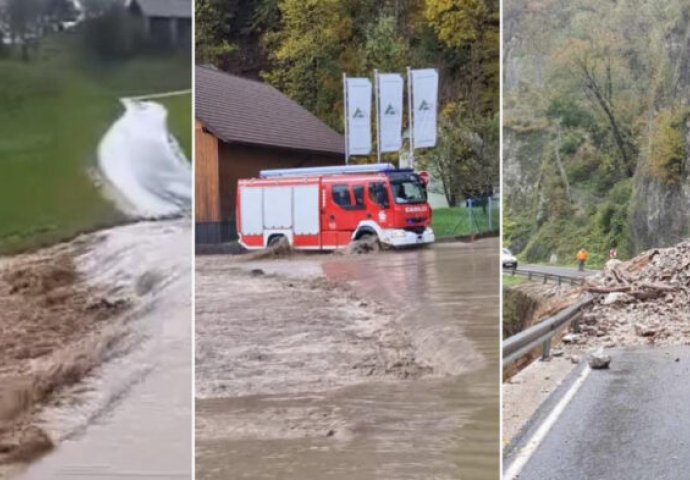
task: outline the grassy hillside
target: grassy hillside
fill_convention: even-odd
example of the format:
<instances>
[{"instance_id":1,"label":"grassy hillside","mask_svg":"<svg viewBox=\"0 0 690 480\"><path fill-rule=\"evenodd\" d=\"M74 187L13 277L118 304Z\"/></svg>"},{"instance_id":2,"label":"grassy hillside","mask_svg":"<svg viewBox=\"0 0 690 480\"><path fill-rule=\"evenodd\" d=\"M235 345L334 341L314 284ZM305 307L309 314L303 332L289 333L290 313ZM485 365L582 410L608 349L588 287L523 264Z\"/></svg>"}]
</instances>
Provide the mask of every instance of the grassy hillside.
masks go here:
<instances>
[{"instance_id":1,"label":"grassy hillside","mask_svg":"<svg viewBox=\"0 0 690 480\"><path fill-rule=\"evenodd\" d=\"M191 94L185 94L166 98L156 99L155 101L165 106L168 111L168 127L179 142L188 159L192 160L192 131L191 127L192 105Z\"/></svg>"},{"instance_id":2,"label":"grassy hillside","mask_svg":"<svg viewBox=\"0 0 690 480\"><path fill-rule=\"evenodd\" d=\"M118 100L121 96L189 88L191 81L189 58L162 58L142 57L126 61L105 63L91 59L82 53L80 38L75 35L59 35L43 40L39 53L28 62L11 59L0 59L0 192L0 254L7 254L48 244L69 238L80 232L115 223L121 220L121 216L101 195L88 173L95 164L97 147L102 136L122 110ZM187 131L191 131L191 117L181 98L173 102L174 110L171 121L176 132L184 132L184 115L188 122ZM189 153L190 138L186 137L179 139Z\"/></svg>"}]
</instances>

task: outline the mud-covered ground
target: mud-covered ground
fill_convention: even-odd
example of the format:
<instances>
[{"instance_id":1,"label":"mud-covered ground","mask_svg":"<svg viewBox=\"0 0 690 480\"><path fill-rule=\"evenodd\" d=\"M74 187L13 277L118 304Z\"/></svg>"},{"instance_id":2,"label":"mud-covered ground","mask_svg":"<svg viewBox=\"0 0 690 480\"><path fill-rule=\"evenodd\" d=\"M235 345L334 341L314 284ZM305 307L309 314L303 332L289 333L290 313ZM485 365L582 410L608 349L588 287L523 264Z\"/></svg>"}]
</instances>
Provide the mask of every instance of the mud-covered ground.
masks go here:
<instances>
[{"instance_id":1,"label":"mud-covered ground","mask_svg":"<svg viewBox=\"0 0 690 480\"><path fill-rule=\"evenodd\" d=\"M352 256L295 254L288 258L198 256L196 267L196 391L197 479L244 478L440 478L498 478L498 272L497 243L494 239L470 244L445 244L422 250Z\"/></svg>"}]
</instances>

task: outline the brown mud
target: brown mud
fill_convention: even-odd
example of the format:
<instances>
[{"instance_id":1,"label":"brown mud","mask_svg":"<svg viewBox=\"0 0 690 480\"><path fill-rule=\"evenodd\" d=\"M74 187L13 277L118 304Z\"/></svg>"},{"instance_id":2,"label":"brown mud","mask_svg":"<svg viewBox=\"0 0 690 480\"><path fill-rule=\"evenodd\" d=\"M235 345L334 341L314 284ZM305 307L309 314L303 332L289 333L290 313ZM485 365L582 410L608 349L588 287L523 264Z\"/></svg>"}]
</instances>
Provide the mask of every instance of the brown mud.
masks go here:
<instances>
[{"instance_id":1,"label":"brown mud","mask_svg":"<svg viewBox=\"0 0 690 480\"><path fill-rule=\"evenodd\" d=\"M378 304L360 299L347 284L340 284L321 278L304 280L264 274L260 268L249 271L221 267L211 258L200 260L201 268L197 277L197 314L204 317L197 325L197 370L200 380L197 384L197 395L201 397L231 396L316 391L357 383L368 377L409 378L431 373L434 369L416 360L409 335L392 312ZM228 292L233 292L232 309L238 315L227 315ZM246 343L251 337L257 340L253 346Z\"/></svg>"},{"instance_id":2,"label":"brown mud","mask_svg":"<svg viewBox=\"0 0 690 480\"><path fill-rule=\"evenodd\" d=\"M78 382L103 360L106 354L124 334L123 330L106 328L111 320L129 309L129 299L111 295L84 281L75 265L75 259L83 245L63 245L36 253L0 260L0 366L0 464L30 461L53 448L53 441L36 423L37 410L57 391Z\"/></svg>"},{"instance_id":3,"label":"brown mud","mask_svg":"<svg viewBox=\"0 0 690 480\"><path fill-rule=\"evenodd\" d=\"M10 476L29 480L51 478L102 478L109 476L162 474L166 478L191 478L191 397L191 313L189 292L191 287L190 222L184 219L142 222L85 235L73 241L31 254L0 259L0 468L0 477Z\"/></svg>"},{"instance_id":4,"label":"brown mud","mask_svg":"<svg viewBox=\"0 0 690 480\"><path fill-rule=\"evenodd\" d=\"M199 479L246 478L413 479L497 478L499 473L498 318L498 245L494 239L470 244L447 244L407 251L382 252L377 255L295 255L247 260L229 256L197 257L196 296L196 409L196 474Z\"/></svg>"}]
</instances>

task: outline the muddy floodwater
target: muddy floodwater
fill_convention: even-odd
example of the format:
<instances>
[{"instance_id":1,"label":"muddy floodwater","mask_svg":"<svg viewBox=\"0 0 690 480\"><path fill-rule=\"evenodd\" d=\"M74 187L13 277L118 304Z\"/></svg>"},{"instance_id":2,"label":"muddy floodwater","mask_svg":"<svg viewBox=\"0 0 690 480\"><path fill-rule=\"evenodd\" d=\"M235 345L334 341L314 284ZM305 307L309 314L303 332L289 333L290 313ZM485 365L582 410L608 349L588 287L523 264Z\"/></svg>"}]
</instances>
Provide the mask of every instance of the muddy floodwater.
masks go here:
<instances>
[{"instance_id":1,"label":"muddy floodwater","mask_svg":"<svg viewBox=\"0 0 690 480\"><path fill-rule=\"evenodd\" d=\"M437 244L430 248L359 256L321 255L296 255L283 259L246 261L228 255L197 258L196 377L196 474L199 479L253 478L318 479L499 479L499 279L498 240L491 239L470 243Z\"/></svg>"}]
</instances>

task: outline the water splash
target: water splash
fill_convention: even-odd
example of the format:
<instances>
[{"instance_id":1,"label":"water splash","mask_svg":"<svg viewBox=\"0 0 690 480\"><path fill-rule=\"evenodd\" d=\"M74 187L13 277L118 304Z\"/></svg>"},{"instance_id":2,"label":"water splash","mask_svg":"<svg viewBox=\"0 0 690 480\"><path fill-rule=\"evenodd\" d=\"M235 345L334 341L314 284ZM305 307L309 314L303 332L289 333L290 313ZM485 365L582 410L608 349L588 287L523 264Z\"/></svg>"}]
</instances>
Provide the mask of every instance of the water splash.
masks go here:
<instances>
[{"instance_id":1,"label":"water splash","mask_svg":"<svg viewBox=\"0 0 690 480\"><path fill-rule=\"evenodd\" d=\"M191 210L192 195L191 176L191 166L182 153L176 141L169 133L167 127L167 110L156 102L122 99L126 111L112 126L102 140L98 150L98 159L99 167L104 177L116 192L118 207L129 215L140 218L159 218L183 215Z\"/></svg>"}]
</instances>

